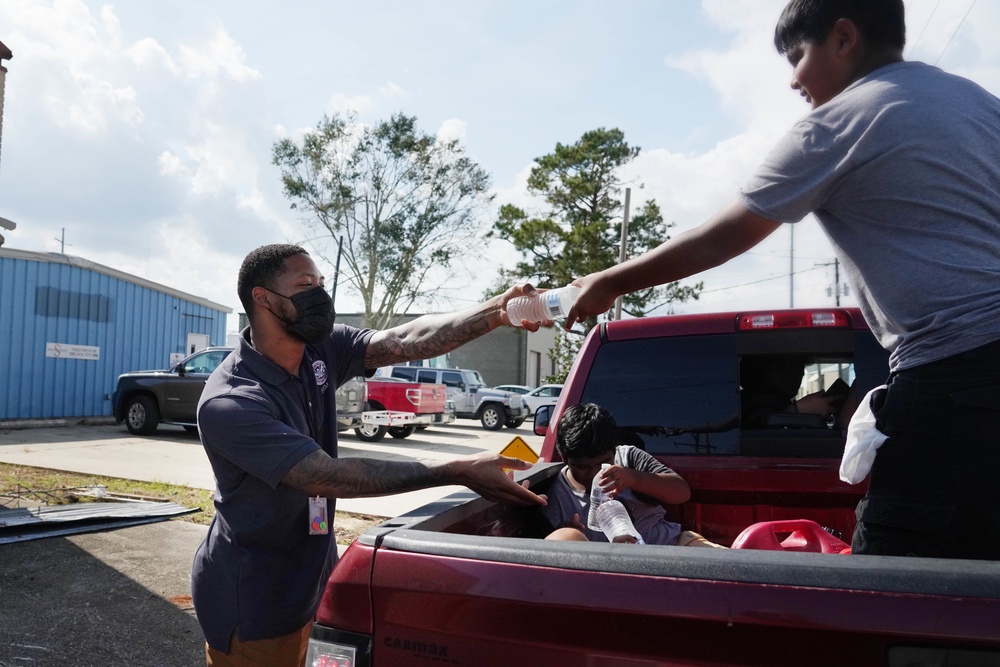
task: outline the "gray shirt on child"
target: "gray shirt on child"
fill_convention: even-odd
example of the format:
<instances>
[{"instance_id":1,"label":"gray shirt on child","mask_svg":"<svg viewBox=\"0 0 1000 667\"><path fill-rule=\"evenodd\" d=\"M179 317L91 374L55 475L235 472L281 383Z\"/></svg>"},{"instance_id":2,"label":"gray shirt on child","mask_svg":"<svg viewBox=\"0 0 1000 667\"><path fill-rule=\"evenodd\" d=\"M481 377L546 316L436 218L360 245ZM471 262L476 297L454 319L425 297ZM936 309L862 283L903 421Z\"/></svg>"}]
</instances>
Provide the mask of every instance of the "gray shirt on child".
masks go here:
<instances>
[{"instance_id":1,"label":"gray shirt on child","mask_svg":"<svg viewBox=\"0 0 1000 667\"><path fill-rule=\"evenodd\" d=\"M681 531L681 525L666 520L664 508L656 500L627 489L618 494L617 498L627 509L635 527L647 544L674 545ZM542 508L543 514L553 527L558 527L572 519L575 513L580 516L581 523L586 524L589 508L589 492L575 490L566 478L567 468L563 468L553 481L547 494L548 498L547 505ZM633 446L624 445L616 447L614 463L619 466L656 474L673 472L669 468L644 451ZM608 542L603 532L585 528L584 532L590 541Z\"/></svg>"},{"instance_id":2,"label":"gray shirt on child","mask_svg":"<svg viewBox=\"0 0 1000 667\"><path fill-rule=\"evenodd\" d=\"M882 67L857 81L796 124L776 146L741 192L749 211L778 222L795 222L814 212L851 280L864 316L884 347L891 351L890 366L893 371L921 365L1000 340L1000 101L975 83L919 62L899 62Z\"/></svg>"}]
</instances>

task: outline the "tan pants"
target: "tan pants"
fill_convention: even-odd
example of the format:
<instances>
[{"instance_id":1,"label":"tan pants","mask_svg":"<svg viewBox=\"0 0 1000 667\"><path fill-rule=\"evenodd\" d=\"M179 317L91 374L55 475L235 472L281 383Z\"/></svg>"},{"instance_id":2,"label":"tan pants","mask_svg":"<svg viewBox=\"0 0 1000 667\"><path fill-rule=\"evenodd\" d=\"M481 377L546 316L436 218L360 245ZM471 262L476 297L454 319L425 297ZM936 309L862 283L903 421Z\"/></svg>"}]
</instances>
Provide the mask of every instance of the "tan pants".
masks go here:
<instances>
[{"instance_id":1,"label":"tan pants","mask_svg":"<svg viewBox=\"0 0 1000 667\"><path fill-rule=\"evenodd\" d=\"M724 549L728 547L711 542L696 532L684 530L679 534L677 544L679 546L698 547L717 548Z\"/></svg>"},{"instance_id":2,"label":"tan pants","mask_svg":"<svg viewBox=\"0 0 1000 667\"><path fill-rule=\"evenodd\" d=\"M206 667L303 667L305 661L311 622L302 628L286 635L262 640L240 641L235 631L231 639L229 652L224 654L212 648L206 642Z\"/></svg>"}]
</instances>

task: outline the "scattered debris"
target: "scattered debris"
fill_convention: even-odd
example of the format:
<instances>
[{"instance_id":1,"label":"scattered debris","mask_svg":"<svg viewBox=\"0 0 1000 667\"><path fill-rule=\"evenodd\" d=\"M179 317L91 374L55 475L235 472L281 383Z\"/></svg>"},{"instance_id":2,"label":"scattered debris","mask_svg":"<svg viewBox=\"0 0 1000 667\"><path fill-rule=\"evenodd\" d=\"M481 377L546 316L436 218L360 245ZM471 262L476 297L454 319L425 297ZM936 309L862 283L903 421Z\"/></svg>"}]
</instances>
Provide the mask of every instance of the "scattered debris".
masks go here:
<instances>
[{"instance_id":1,"label":"scattered debris","mask_svg":"<svg viewBox=\"0 0 1000 667\"><path fill-rule=\"evenodd\" d=\"M33 490L19 487L14 494L5 494L3 498L12 500L14 504L5 501L6 508L0 508L0 544L19 542L50 537L98 531L159 521L200 511L170 502L142 499L132 496L109 493L103 485L44 490ZM87 497L86 501L80 503L81 497Z\"/></svg>"}]
</instances>

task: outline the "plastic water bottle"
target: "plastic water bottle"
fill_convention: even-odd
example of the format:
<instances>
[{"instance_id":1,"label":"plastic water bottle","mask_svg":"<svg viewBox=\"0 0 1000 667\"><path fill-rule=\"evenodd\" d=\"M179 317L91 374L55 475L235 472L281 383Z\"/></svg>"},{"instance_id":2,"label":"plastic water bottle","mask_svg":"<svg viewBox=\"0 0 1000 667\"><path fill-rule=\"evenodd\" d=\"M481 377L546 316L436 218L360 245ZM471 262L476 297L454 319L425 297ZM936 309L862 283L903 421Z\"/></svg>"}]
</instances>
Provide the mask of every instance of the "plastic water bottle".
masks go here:
<instances>
[{"instance_id":1,"label":"plastic water bottle","mask_svg":"<svg viewBox=\"0 0 1000 667\"><path fill-rule=\"evenodd\" d=\"M594 531L602 530L598 519L597 510L603 504L611 500L610 494L604 491L601 487L599 482L606 469L610 468L611 464L602 464L600 472L595 477L591 484L590 501L587 523L587 527Z\"/></svg>"},{"instance_id":2,"label":"plastic water bottle","mask_svg":"<svg viewBox=\"0 0 1000 667\"><path fill-rule=\"evenodd\" d=\"M510 299L505 309L512 326L521 326L521 320L535 322L564 318L582 288L574 286L567 286L562 288L552 289L533 297L523 296Z\"/></svg>"},{"instance_id":3,"label":"plastic water bottle","mask_svg":"<svg viewBox=\"0 0 1000 667\"><path fill-rule=\"evenodd\" d=\"M608 500L600 505L597 511L597 517L600 528L610 542L614 542L615 538L626 536L633 537L639 545L644 543L641 536L634 526L625 507L619 500Z\"/></svg>"}]
</instances>

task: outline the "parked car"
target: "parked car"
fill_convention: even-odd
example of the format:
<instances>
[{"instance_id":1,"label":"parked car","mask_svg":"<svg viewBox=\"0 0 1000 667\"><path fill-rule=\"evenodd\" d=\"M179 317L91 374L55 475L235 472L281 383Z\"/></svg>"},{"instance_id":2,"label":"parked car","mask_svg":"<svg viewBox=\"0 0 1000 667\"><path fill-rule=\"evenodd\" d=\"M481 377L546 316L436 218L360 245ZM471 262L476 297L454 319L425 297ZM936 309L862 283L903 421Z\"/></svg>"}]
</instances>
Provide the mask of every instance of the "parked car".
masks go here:
<instances>
[{"instance_id":1,"label":"parked car","mask_svg":"<svg viewBox=\"0 0 1000 667\"><path fill-rule=\"evenodd\" d=\"M563 384L550 384L542 385L534 389L524 385L508 384L494 387L493 389L499 391L503 391L520 395L527 405L529 409L529 416L534 414L541 405L555 405L561 392Z\"/></svg>"},{"instance_id":2,"label":"parked car","mask_svg":"<svg viewBox=\"0 0 1000 667\"><path fill-rule=\"evenodd\" d=\"M464 369L405 366L392 366L381 369L376 373L423 383L444 384L447 388L448 396L454 403L457 417L465 419L479 419L486 430L499 430L505 425L509 428L515 428L521 425L530 413L522 397L515 394L489 389L478 371Z\"/></svg>"},{"instance_id":3,"label":"parked car","mask_svg":"<svg viewBox=\"0 0 1000 667\"><path fill-rule=\"evenodd\" d=\"M337 388L335 396L337 409L337 416L338 432L348 430L360 424L363 412L367 409L368 393L368 386L363 377L359 376L348 379L344 384Z\"/></svg>"},{"instance_id":4,"label":"parked car","mask_svg":"<svg viewBox=\"0 0 1000 667\"><path fill-rule=\"evenodd\" d=\"M160 423L182 425L187 431L196 431L197 407L207 379L215 369L235 348L226 346L215 346L198 351L167 370L132 371L119 376L112 402L112 410L117 423L124 421L129 431L136 435L150 435L156 431ZM337 389L336 398L339 432L351 428L360 417L367 399L366 386L363 378L353 378Z\"/></svg>"},{"instance_id":5,"label":"parked car","mask_svg":"<svg viewBox=\"0 0 1000 667\"><path fill-rule=\"evenodd\" d=\"M530 391L522 396L528 407L531 415L534 415L538 408L544 405L555 405L564 385L558 384L546 384Z\"/></svg>"},{"instance_id":6,"label":"parked car","mask_svg":"<svg viewBox=\"0 0 1000 667\"><path fill-rule=\"evenodd\" d=\"M118 424L124 421L129 431L136 435L149 435L156 431L160 423L178 424L190 431L196 430L196 415L198 403L208 377L234 348L230 347L210 347L192 354L167 370L132 371L119 376L112 401L113 416Z\"/></svg>"},{"instance_id":7,"label":"parked car","mask_svg":"<svg viewBox=\"0 0 1000 667\"><path fill-rule=\"evenodd\" d=\"M495 390L502 391L522 395L529 393L532 389L531 387L524 385L509 384L505 385L500 385L492 388Z\"/></svg>"},{"instance_id":8,"label":"parked car","mask_svg":"<svg viewBox=\"0 0 1000 667\"><path fill-rule=\"evenodd\" d=\"M377 442L387 434L396 439L405 439L417 430L433 424L446 424L455 420L455 410L447 396L446 387L440 384L420 383L390 377L372 378L366 381L361 377L351 380L362 382L366 387L367 403L362 411L349 420L339 415L341 425L347 423L349 428L353 428L358 438L366 442ZM405 421L393 423L398 417L404 417ZM340 413L339 394L338 389L338 413Z\"/></svg>"}]
</instances>

